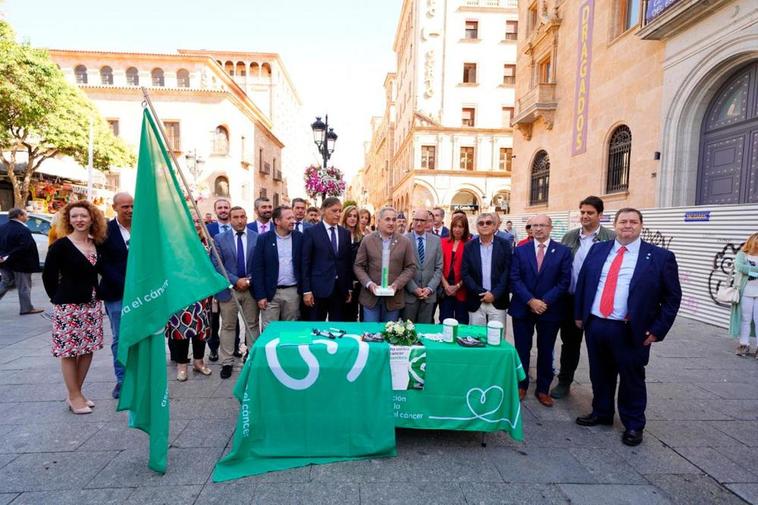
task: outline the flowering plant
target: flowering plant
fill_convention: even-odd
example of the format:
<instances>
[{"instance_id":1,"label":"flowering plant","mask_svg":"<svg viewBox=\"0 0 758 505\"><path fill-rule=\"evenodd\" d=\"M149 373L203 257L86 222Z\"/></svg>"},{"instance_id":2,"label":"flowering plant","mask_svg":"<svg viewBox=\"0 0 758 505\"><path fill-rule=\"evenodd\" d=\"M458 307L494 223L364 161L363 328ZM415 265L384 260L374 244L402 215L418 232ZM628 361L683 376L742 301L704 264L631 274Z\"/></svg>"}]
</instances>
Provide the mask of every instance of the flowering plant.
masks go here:
<instances>
[{"instance_id":1,"label":"flowering plant","mask_svg":"<svg viewBox=\"0 0 758 505\"><path fill-rule=\"evenodd\" d=\"M400 320L396 322L391 321L386 323L382 334L387 342L393 345L408 346L419 344L419 339L413 322L409 320L404 321Z\"/></svg>"},{"instance_id":2,"label":"flowering plant","mask_svg":"<svg viewBox=\"0 0 758 505\"><path fill-rule=\"evenodd\" d=\"M310 198L333 196L339 196L345 191L346 185L341 171L333 166L325 168L318 166L312 165L307 167L304 174L305 186L306 192Z\"/></svg>"}]
</instances>

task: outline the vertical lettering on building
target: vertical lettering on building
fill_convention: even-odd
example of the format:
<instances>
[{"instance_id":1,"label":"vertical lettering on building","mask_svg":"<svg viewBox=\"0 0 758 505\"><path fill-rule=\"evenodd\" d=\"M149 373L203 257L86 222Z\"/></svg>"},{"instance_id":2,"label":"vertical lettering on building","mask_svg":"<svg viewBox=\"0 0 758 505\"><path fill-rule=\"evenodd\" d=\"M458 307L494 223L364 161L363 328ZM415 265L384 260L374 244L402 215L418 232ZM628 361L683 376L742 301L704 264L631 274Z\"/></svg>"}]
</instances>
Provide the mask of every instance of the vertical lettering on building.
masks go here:
<instances>
[{"instance_id":1,"label":"vertical lettering on building","mask_svg":"<svg viewBox=\"0 0 758 505\"><path fill-rule=\"evenodd\" d=\"M586 152L590 83L590 73L592 53L591 49L593 28L594 6L594 0L585 0L580 4L579 15L578 46L575 101L573 120L572 151L572 156Z\"/></svg>"}]
</instances>

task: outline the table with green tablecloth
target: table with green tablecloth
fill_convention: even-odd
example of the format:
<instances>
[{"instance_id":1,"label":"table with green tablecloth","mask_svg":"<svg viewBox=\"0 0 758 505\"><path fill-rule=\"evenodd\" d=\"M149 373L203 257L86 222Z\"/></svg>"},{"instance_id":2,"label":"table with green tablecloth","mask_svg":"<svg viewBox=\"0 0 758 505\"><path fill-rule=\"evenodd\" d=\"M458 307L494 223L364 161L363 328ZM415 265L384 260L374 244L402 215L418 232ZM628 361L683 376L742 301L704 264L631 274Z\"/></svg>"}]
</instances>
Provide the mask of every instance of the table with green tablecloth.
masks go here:
<instances>
[{"instance_id":1,"label":"table with green tablecloth","mask_svg":"<svg viewBox=\"0 0 758 505\"><path fill-rule=\"evenodd\" d=\"M473 348L421 338L425 355L425 371L422 389L393 390L390 369L390 346L385 342L365 343L359 337L365 332L380 332L384 325L375 323L272 322L258 338L235 386L234 394L241 406L231 452L216 465L214 480L220 481L311 464L396 455L394 427L492 432L504 431L517 441L523 440L522 420L517 384L526 376L514 347L505 341L499 345ZM313 328L345 330L346 335L334 339L312 334ZM459 335L484 336L486 327L460 326ZM419 335L442 333L441 325L416 325Z\"/></svg>"}]
</instances>

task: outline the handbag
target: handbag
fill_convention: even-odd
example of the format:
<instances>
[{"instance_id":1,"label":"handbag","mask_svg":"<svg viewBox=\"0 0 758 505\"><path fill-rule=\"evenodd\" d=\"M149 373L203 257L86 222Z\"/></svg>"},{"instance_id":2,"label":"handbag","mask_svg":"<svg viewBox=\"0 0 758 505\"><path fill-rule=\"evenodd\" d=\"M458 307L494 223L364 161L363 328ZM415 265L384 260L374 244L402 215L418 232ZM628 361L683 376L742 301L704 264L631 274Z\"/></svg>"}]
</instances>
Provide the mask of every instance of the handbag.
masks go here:
<instances>
[{"instance_id":1,"label":"handbag","mask_svg":"<svg viewBox=\"0 0 758 505\"><path fill-rule=\"evenodd\" d=\"M734 286L734 264L732 266L728 285L724 285L719 288L716 294L716 300L721 303L728 304L737 304L740 299L739 289Z\"/></svg>"}]
</instances>

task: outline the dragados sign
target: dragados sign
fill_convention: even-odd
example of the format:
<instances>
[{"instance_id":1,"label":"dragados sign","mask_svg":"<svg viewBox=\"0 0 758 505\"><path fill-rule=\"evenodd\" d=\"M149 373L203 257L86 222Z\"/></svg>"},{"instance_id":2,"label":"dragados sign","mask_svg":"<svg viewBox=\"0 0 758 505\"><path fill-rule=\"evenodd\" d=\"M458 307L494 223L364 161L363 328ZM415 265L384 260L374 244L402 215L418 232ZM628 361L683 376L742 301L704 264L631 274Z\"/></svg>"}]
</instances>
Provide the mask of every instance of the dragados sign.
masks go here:
<instances>
[{"instance_id":1,"label":"dragados sign","mask_svg":"<svg viewBox=\"0 0 758 505\"><path fill-rule=\"evenodd\" d=\"M572 148L572 156L586 152L588 120L591 56L592 36L593 30L594 0L585 0L580 5L579 14L578 51L573 125Z\"/></svg>"}]
</instances>

